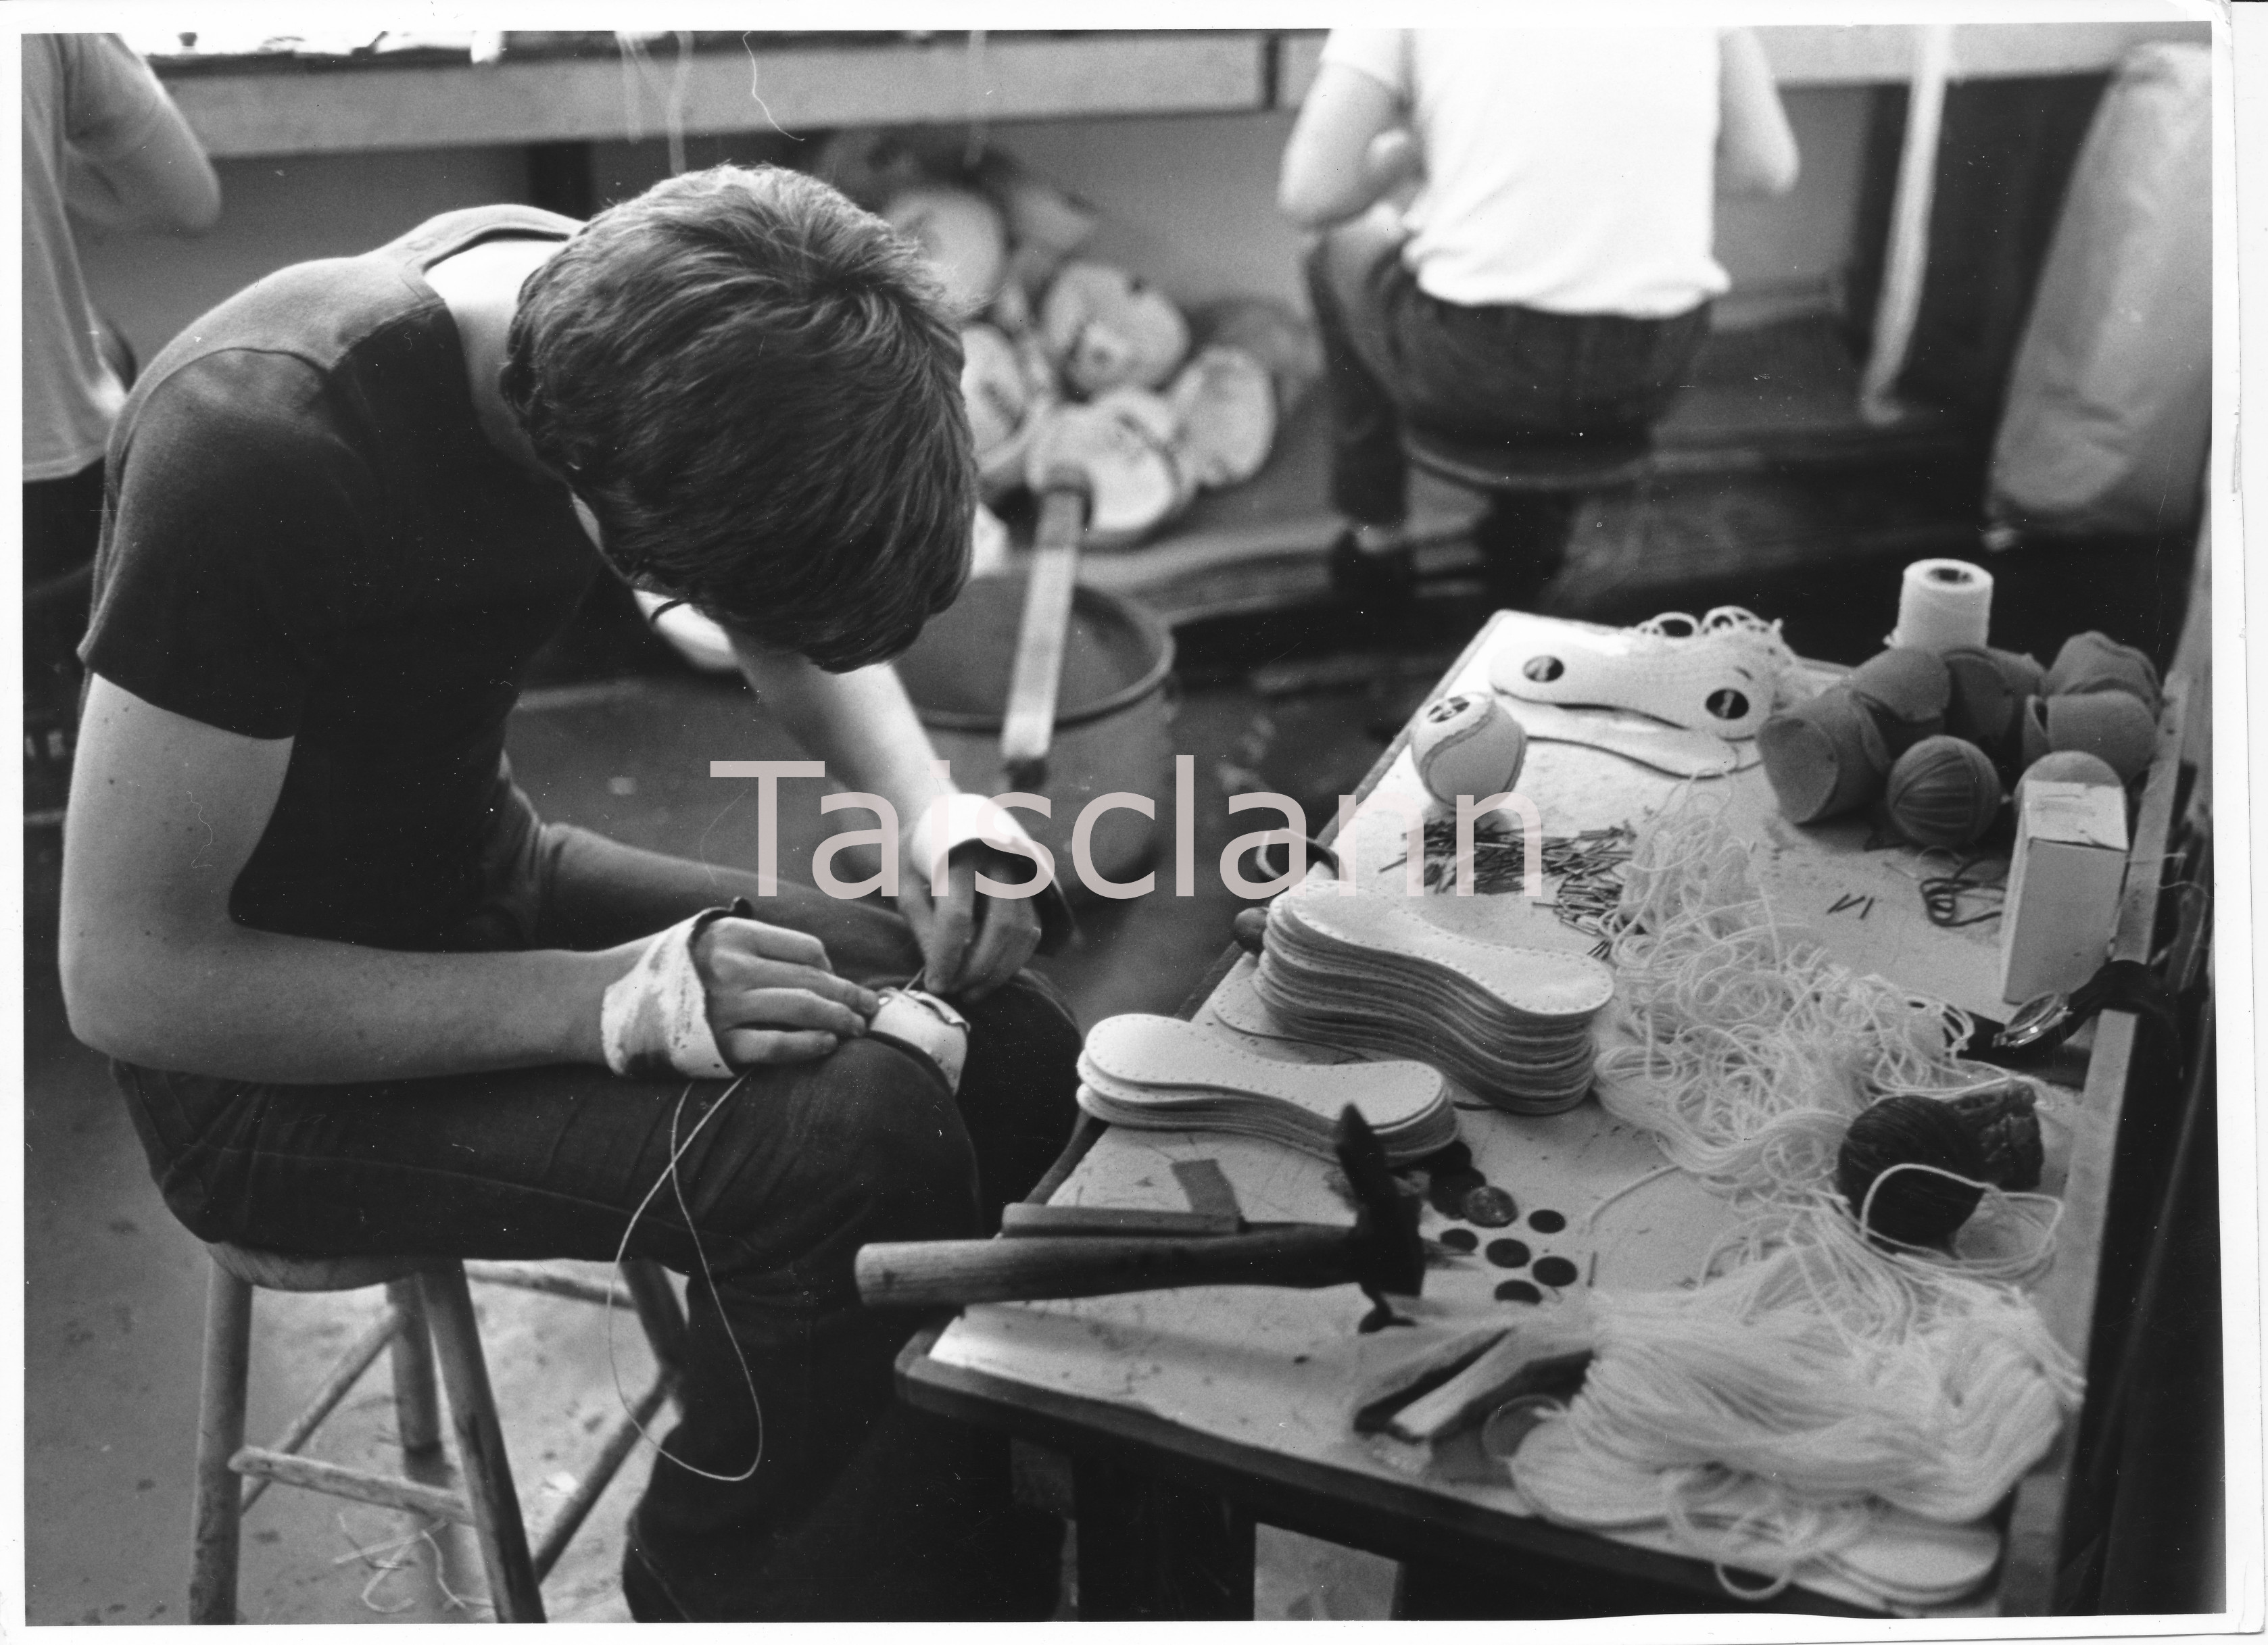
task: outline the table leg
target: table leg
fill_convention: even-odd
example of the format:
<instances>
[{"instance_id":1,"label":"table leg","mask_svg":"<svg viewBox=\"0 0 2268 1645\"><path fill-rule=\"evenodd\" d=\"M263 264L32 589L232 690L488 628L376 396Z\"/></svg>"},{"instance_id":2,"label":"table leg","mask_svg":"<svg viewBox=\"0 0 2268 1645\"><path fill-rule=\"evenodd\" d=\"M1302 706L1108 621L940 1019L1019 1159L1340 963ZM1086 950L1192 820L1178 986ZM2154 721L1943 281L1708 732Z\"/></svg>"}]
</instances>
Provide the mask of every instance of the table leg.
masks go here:
<instances>
[{"instance_id":1,"label":"table leg","mask_svg":"<svg viewBox=\"0 0 2268 1645\"><path fill-rule=\"evenodd\" d=\"M1250 1620L1253 1616L1254 1524L1248 1513L1217 1494L1163 1482L1111 1463L1079 1458L1072 1465L1078 1553L1078 1609L1080 1620Z\"/></svg>"}]
</instances>

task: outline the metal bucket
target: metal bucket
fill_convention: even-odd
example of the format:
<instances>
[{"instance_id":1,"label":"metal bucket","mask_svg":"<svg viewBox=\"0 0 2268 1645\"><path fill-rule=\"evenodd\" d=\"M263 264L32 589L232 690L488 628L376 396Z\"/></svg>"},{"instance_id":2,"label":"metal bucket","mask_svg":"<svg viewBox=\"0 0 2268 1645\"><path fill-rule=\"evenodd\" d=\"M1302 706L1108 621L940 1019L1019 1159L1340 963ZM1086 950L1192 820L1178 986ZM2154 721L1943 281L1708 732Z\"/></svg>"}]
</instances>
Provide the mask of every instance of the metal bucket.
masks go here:
<instances>
[{"instance_id":1,"label":"metal bucket","mask_svg":"<svg viewBox=\"0 0 2268 1645\"><path fill-rule=\"evenodd\" d=\"M1074 869L1071 848L1073 826L1082 808L1099 794L1122 789L1147 796L1155 804L1156 820L1116 808L1099 818L1090 841L1094 870L1108 881L1138 878L1172 826L1173 752L1169 733L1178 700L1173 678L1174 641L1161 620L1140 605L1105 591L1082 586L1076 591L1065 643L1054 733L1042 791L1052 804L1049 817L1022 810L1012 814L1055 856L1057 881L1074 900L1094 898ZM929 622L915 646L895 664L909 694L959 788L987 796L1008 790L998 745L1027 584L1021 575L972 581L952 607Z\"/></svg>"}]
</instances>

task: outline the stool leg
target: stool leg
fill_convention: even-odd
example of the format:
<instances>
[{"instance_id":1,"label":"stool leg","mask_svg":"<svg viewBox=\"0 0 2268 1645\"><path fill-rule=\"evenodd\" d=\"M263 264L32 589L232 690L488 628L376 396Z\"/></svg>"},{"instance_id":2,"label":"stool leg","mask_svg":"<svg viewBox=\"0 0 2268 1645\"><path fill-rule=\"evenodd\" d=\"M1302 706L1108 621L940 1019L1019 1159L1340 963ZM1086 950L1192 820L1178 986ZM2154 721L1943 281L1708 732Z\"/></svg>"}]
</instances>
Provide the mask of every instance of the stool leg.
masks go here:
<instances>
[{"instance_id":1,"label":"stool leg","mask_svg":"<svg viewBox=\"0 0 2268 1645\"><path fill-rule=\"evenodd\" d=\"M649 1259L628 1259L620 1265L621 1273L635 1303L646 1335L659 1368L666 1377L677 1375L686 1327L683 1313L663 1266Z\"/></svg>"},{"instance_id":2,"label":"stool leg","mask_svg":"<svg viewBox=\"0 0 2268 1645\"><path fill-rule=\"evenodd\" d=\"M544 1612L481 1346L477 1323L462 1267L453 1263L420 1274L431 1334L447 1394L459 1460L482 1551L497 1622L542 1622Z\"/></svg>"},{"instance_id":3,"label":"stool leg","mask_svg":"<svg viewBox=\"0 0 2268 1645\"><path fill-rule=\"evenodd\" d=\"M228 1465L244 1443L253 1287L215 1266L210 1269L205 1327L194 1514L189 1619L196 1624L234 1624L237 1620L237 1595L242 1481Z\"/></svg>"},{"instance_id":4,"label":"stool leg","mask_svg":"<svg viewBox=\"0 0 2268 1645\"><path fill-rule=\"evenodd\" d=\"M390 1281L387 1286L389 1299L403 1320L390 1346L391 1372L396 1407L398 1440L404 1451L414 1454L432 1450L441 1443L440 1411L423 1289L415 1279Z\"/></svg>"}]
</instances>

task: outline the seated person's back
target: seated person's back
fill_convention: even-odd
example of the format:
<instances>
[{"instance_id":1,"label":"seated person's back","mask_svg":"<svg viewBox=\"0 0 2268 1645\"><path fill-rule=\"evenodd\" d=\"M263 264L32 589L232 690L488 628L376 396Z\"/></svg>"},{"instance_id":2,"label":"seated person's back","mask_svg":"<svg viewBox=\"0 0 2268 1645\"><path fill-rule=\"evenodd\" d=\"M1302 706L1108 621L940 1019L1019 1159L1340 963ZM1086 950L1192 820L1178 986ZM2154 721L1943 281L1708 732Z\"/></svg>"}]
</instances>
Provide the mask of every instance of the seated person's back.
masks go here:
<instances>
[{"instance_id":1,"label":"seated person's back","mask_svg":"<svg viewBox=\"0 0 2268 1645\"><path fill-rule=\"evenodd\" d=\"M1642 448L1707 330L1709 301L1729 284L1712 250L1718 188L1779 191L1793 184L1796 151L1754 36L1700 27L1334 31L1284 158L1279 203L1297 224L1322 231L1307 262L1333 410L1332 500L1348 525L1332 554L1333 583L1350 599L1379 606L1407 599L1412 583L1402 430L1406 423L1487 445L1585 441L1585 450ZM1476 532L1505 599L1520 604L1555 569L1572 505L1565 496L1498 497ZM1415 185L1402 211L1378 203Z\"/></svg>"},{"instance_id":2,"label":"seated person's back","mask_svg":"<svg viewBox=\"0 0 2268 1645\"><path fill-rule=\"evenodd\" d=\"M1535 49L1505 48L1504 36L1462 31L1339 31L1327 59L1380 79L1406 105L1425 171L1403 217L1403 259L1427 294L1458 305L1517 304L1553 312L1660 316L1681 312L1727 289L1727 278L1711 253L1719 64L1714 30L1660 26L1649 29L1554 29L1521 39Z\"/></svg>"}]
</instances>

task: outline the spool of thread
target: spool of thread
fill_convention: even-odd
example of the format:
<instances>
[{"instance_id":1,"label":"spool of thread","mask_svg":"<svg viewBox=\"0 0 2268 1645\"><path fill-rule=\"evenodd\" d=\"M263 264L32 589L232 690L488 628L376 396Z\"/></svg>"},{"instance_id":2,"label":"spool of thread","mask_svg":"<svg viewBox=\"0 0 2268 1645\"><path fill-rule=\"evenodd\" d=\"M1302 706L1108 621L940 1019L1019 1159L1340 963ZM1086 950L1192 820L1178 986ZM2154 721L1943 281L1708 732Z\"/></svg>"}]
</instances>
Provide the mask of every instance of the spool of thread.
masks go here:
<instances>
[{"instance_id":1,"label":"spool of thread","mask_svg":"<svg viewBox=\"0 0 2268 1645\"><path fill-rule=\"evenodd\" d=\"M1891 646L1940 651L1956 646L1984 646L1988 632L1993 579L1988 572L1970 563L1948 559L1930 559L1908 565L1902 582L1897 627L1885 642Z\"/></svg>"},{"instance_id":2,"label":"spool of thread","mask_svg":"<svg viewBox=\"0 0 2268 1645\"><path fill-rule=\"evenodd\" d=\"M1486 692L1452 694L1432 705L1420 716L1411 734L1411 753L1420 781L1432 797L1445 805L1454 805L1460 794L1479 798L1512 789L1523 765L1527 738L1521 724Z\"/></svg>"}]
</instances>

